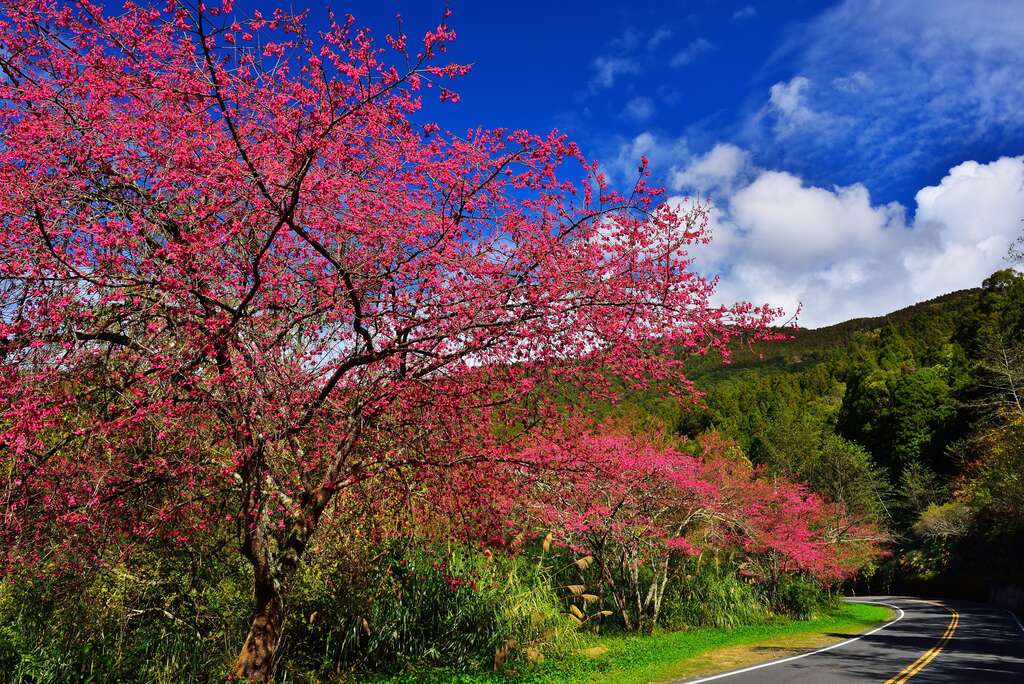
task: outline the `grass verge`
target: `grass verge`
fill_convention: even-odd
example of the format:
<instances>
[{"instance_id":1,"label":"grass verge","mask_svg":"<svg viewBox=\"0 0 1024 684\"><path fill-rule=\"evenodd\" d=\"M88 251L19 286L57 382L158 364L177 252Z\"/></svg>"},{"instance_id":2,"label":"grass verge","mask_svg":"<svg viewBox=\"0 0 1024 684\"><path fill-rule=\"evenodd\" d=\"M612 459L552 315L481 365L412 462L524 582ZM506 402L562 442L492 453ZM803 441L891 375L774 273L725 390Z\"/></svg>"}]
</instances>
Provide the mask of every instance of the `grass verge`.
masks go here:
<instances>
[{"instance_id":1,"label":"grass verge","mask_svg":"<svg viewBox=\"0 0 1024 684\"><path fill-rule=\"evenodd\" d=\"M844 604L836 613L805 621L782 620L768 624L727 629L702 629L654 634L649 636L625 635L593 637L587 645L592 653L608 649L596 657L588 657L581 652L577 657L547 660L516 676L487 673L461 673L441 670L413 673L377 680L378 684L493 684L514 682L518 684L565 684L589 682L625 684L644 684L697 676L745 666L791 655L797 652L826 646L862 633L890 619L892 611L885 607L867 604Z\"/></svg>"}]
</instances>

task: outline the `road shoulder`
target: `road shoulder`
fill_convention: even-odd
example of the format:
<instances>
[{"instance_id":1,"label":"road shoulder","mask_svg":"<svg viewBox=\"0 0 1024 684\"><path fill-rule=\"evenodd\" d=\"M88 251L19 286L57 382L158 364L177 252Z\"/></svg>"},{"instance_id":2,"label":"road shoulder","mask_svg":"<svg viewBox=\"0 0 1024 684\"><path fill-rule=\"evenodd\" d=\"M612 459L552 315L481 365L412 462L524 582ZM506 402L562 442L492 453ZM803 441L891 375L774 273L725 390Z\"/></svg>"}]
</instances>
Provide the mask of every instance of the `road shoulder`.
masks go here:
<instances>
[{"instance_id":1,"label":"road shoulder","mask_svg":"<svg viewBox=\"0 0 1024 684\"><path fill-rule=\"evenodd\" d=\"M891 623L899 617L895 609L872 603L875 619L862 615L820 631L779 635L752 643L716 648L678 663L665 673L665 678L658 680L669 684L681 684L685 682L704 681L709 677L792 659L838 646L852 640L857 639Z\"/></svg>"}]
</instances>

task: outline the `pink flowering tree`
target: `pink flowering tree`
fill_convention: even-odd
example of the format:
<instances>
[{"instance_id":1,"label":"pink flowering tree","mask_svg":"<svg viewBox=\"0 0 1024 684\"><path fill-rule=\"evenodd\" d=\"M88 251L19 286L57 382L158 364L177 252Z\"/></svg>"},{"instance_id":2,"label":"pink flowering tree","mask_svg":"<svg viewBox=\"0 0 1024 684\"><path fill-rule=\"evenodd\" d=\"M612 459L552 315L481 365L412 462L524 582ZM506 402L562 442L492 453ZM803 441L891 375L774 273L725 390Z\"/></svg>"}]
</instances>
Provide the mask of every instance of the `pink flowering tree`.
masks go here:
<instances>
[{"instance_id":1,"label":"pink flowering tree","mask_svg":"<svg viewBox=\"0 0 1024 684\"><path fill-rule=\"evenodd\" d=\"M741 522L741 546L747 557L741 571L758 580L775 586L784 574L806 573L824 582L838 580L842 575L832 548L828 544L821 525L824 509L822 500L802 486L783 481L778 482L749 481L748 486L748 500L743 511L744 516Z\"/></svg>"},{"instance_id":2,"label":"pink flowering tree","mask_svg":"<svg viewBox=\"0 0 1024 684\"><path fill-rule=\"evenodd\" d=\"M869 529L846 523L850 518L841 504L826 502L802 485L777 477L765 478L741 456L737 458L735 446L715 435L703 442L704 476L717 485L716 511L718 516L717 543L738 553L741 558L740 572L755 581L774 586L785 575L800 574L807 575L825 584L838 580L860 568L866 559L876 555L877 548L856 548L873 533Z\"/></svg>"},{"instance_id":3,"label":"pink flowering tree","mask_svg":"<svg viewBox=\"0 0 1024 684\"><path fill-rule=\"evenodd\" d=\"M548 459L561 459L563 466L552 470L557 475L538 481L532 503L557 542L592 560L603 591L611 598L627 629L644 630L655 626L675 560L707 550L729 552L738 562L741 574L772 588L786 575L806 575L828 584L858 569L878 551L862 542L869 530L842 524L848 519L841 505L828 504L802 486L782 479L761 477L732 443L713 434L702 436L696 456L640 438L606 434L599 436L572 436L526 453L546 452Z\"/></svg>"},{"instance_id":4,"label":"pink flowering tree","mask_svg":"<svg viewBox=\"0 0 1024 684\"><path fill-rule=\"evenodd\" d=\"M27 1L5 4L0 19L0 399L0 545L6 575L101 564L150 542L198 549L214 527L231 526L254 575L254 618L232 673L253 680L270 679L285 623L289 586L317 529L331 523L335 494L396 467L464 474L467 464L511 461L526 437L574 414L563 388L606 396L613 376L632 388L652 382L686 392L678 358L723 347L741 330L760 329L776 313L765 308L710 306L713 285L692 272L687 246L708 239L701 208L685 214L664 205L641 160L635 185L617 193L564 135L478 129L455 135L417 118L424 95L457 101L449 83L468 68L439 62L454 33L445 20L418 40L396 33L379 44L349 19L336 19L319 35L307 34L301 18L283 12L239 18L230 5L132 5L110 11L92 2Z\"/></svg>"},{"instance_id":5,"label":"pink flowering tree","mask_svg":"<svg viewBox=\"0 0 1024 684\"><path fill-rule=\"evenodd\" d=\"M614 435L580 437L550 448L567 452L561 457L573 466L558 469L551 481L539 484L535 501L543 524L549 527L555 540L585 558L590 557L603 590L610 596L626 630L651 630L659 617L673 556L697 554L701 529L713 515L716 487L702 476L701 461L674 449L659 447L643 439Z\"/></svg>"}]
</instances>

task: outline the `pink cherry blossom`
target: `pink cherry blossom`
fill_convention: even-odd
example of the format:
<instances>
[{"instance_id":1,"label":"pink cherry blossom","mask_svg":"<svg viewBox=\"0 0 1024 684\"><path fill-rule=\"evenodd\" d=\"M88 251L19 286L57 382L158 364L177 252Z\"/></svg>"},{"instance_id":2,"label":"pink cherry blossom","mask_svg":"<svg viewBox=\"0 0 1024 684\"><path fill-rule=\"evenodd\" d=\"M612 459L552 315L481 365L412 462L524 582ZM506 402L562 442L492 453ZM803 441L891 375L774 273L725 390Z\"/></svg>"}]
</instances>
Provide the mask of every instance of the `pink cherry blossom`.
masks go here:
<instances>
[{"instance_id":1,"label":"pink cherry blossom","mask_svg":"<svg viewBox=\"0 0 1024 684\"><path fill-rule=\"evenodd\" d=\"M7 7L1 23L0 131L0 459L8 476L0 486L0 567L8 575L110 561L151 541L200 550L217 524L232 530L255 573L256 621L234 670L237 677L265 678L280 640L288 586L315 530L336 521L330 509L335 498L399 469L410 469L426 488L437 482L429 473L451 473L447 486L465 493L491 465L513 461L535 435L584 418L575 402L615 396L618 382L688 395L682 358L727 347L739 334L756 337L778 313L766 307L711 305L714 284L693 272L689 246L708 239L706 209L674 210L642 176L622 193L611 187L566 135L482 129L447 135L418 118L424 87L465 74L468 66L436 63L455 36L446 19L423 37L419 54L407 54L403 37L381 48L349 18L331 17L330 27L314 40L303 28L303 18L280 11L237 19L228 1L217 12L171 4L164 10L27 0ZM235 23L249 29L234 46L216 38ZM481 493L477 502L501 514L507 503ZM680 460L673 487L689 481L689 465ZM563 456L530 465L566 468ZM380 497L373 504L385 510L400 502Z\"/></svg>"}]
</instances>

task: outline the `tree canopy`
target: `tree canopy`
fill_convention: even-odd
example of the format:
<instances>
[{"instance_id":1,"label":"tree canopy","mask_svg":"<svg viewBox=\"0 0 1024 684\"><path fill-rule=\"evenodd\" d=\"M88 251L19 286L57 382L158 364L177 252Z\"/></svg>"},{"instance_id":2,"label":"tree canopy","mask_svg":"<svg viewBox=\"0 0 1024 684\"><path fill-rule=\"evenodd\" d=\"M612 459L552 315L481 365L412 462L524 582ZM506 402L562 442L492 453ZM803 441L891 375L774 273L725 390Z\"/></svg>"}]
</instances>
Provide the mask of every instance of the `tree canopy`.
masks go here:
<instances>
[{"instance_id":1,"label":"tree canopy","mask_svg":"<svg viewBox=\"0 0 1024 684\"><path fill-rule=\"evenodd\" d=\"M425 94L457 102L449 83L469 68L441 61L454 34L445 20L418 40L399 34L386 36L382 47L350 19L335 18L321 36L307 34L302 18L281 11L234 21L230 0L212 6L171 3L166 10L131 5L113 14L96 5L35 0L6 7L2 35L0 231L0 445L5 463L2 541L6 573L99 562L114 547L123 556L146 540L199 548L216 522L231 521L255 576L256 618L234 671L237 676L267 678L282 634L284 598L306 548L338 493L372 477L445 469L458 479L466 462L511 463L542 470L522 445L566 421L585 432L586 420L561 391L570 384L579 396L610 396L610 377L637 389L655 381L672 394L689 390L677 353L724 349L738 331L759 331L776 313L768 308L711 306L712 284L691 271L687 246L708 239L704 209L683 213L663 203L640 159L635 185L620 194L564 135L482 128L455 135L416 118ZM477 477L447 483L451 497L481 484Z\"/></svg>"}]
</instances>

